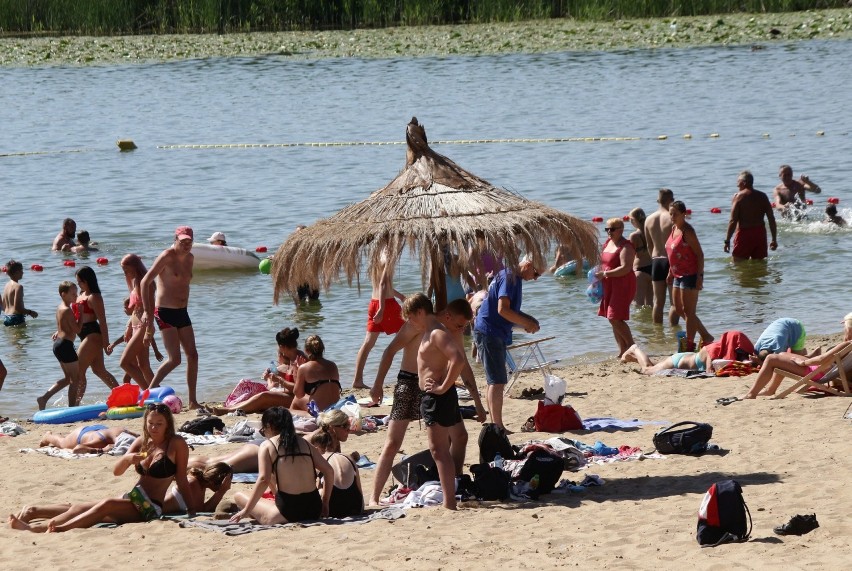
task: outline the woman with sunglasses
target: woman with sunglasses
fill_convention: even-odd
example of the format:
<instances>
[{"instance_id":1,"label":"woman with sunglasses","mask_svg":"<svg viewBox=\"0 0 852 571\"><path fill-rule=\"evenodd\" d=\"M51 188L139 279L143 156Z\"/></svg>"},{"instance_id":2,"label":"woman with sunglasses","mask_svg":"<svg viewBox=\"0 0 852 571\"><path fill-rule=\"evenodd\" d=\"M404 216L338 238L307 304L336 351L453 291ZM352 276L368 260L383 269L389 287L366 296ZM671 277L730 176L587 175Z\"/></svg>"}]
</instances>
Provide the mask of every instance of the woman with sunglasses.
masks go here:
<instances>
[{"instance_id":1,"label":"woman with sunglasses","mask_svg":"<svg viewBox=\"0 0 852 571\"><path fill-rule=\"evenodd\" d=\"M633 269L635 254L633 244L623 236L625 223L619 218L607 219L605 230L608 236L602 249L600 269L594 275L602 281L604 293L600 305L598 315L608 318L619 349L619 358L634 344L632 333L627 322L630 316L630 307L636 292L636 276Z\"/></svg>"},{"instance_id":2,"label":"woman with sunglasses","mask_svg":"<svg viewBox=\"0 0 852 571\"><path fill-rule=\"evenodd\" d=\"M195 506L197 501L187 479L188 446L182 437L176 435L173 416L168 406L161 404L152 404L147 407L143 419L143 434L134 441L126 454L119 459L114 468L114 475L121 477L132 465L140 478L130 492L119 498L109 498L96 503L76 504L49 520L31 524L11 514L8 519L11 528L36 532L59 532L77 528L88 528L103 522L116 523L144 522L159 518L163 512L163 504L170 487L174 482L188 506Z\"/></svg>"},{"instance_id":3,"label":"woman with sunglasses","mask_svg":"<svg viewBox=\"0 0 852 571\"><path fill-rule=\"evenodd\" d=\"M334 480L334 470L322 455L302 437L296 433L290 411L282 407L273 407L264 412L262 418L262 434L269 439L262 443L258 452L258 478L250 494L238 492L233 499L241 509L229 519L234 523L239 522L243 517L250 516L262 524L266 525L317 519L328 516L332 486L325 487L321 497L316 484L317 470L328 483ZM267 489L275 495L274 503L260 498Z\"/></svg>"},{"instance_id":4,"label":"woman with sunglasses","mask_svg":"<svg viewBox=\"0 0 852 571\"><path fill-rule=\"evenodd\" d=\"M704 265L704 255L696 233L692 226L686 222L686 207L682 201L674 201L671 205L669 211L673 224L671 233L665 244L670 266L667 282L673 285L672 300L676 314L684 318L686 329L686 352L695 352L694 335L697 331L706 345L714 340L696 314L699 292L703 287Z\"/></svg>"}]
</instances>

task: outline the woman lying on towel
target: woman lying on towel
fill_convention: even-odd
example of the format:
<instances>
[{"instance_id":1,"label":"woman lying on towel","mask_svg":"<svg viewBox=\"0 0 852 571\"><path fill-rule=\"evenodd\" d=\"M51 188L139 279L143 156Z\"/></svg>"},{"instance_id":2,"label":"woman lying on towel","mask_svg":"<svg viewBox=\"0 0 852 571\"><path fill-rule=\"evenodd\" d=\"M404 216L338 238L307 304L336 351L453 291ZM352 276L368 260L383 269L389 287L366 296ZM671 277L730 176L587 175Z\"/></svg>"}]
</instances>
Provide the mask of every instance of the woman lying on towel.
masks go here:
<instances>
[{"instance_id":1,"label":"woman lying on towel","mask_svg":"<svg viewBox=\"0 0 852 571\"><path fill-rule=\"evenodd\" d=\"M46 522L30 524L14 515L9 515L8 521L11 528L39 532L58 532L76 528L87 528L102 522L121 523L150 521L162 516L165 497L172 483L176 483L181 495L188 500L188 505L195 505L195 498L187 480L188 446L182 438L176 435L173 416L168 406L161 404L152 404L147 407L143 419L143 434L134 441L126 454L119 459L114 468L114 475L121 477L132 465L140 477L130 492L119 498L109 498L94 504L89 503L73 505L61 514Z\"/></svg>"},{"instance_id":2,"label":"woman lying on towel","mask_svg":"<svg viewBox=\"0 0 852 571\"><path fill-rule=\"evenodd\" d=\"M110 451L116 442L122 434L126 434L133 438L139 436L123 427L116 427L110 428L104 425L81 426L65 435L55 434L50 431L45 432L38 446L52 446L63 449L70 449L76 454L98 453Z\"/></svg>"},{"instance_id":3,"label":"woman lying on towel","mask_svg":"<svg viewBox=\"0 0 852 571\"><path fill-rule=\"evenodd\" d=\"M622 362L637 362L642 366L641 373L648 375L653 375L660 371L676 368L680 369L697 370L702 372L707 371L712 371L712 363L709 358L706 348L702 347L698 352L692 352L676 353L654 364L649 357L638 345L634 344L624 352L621 358Z\"/></svg>"},{"instance_id":4,"label":"woman lying on towel","mask_svg":"<svg viewBox=\"0 0 852 571\"><path fill-rule=\"evenodd\" d=\"M762 363L757 377L752 387L741 399L754 399L758 396L773 396L784 377L779 374L774 374L775 369L780 369L800 376L804 376L812 372L827 360L831 360L836 353L852 343L852 312L844 316L844 341L823 354L807 358L799 354L789 352L769 354Z\"/></svg>"},{"instance_id":5,"label":"woman lying on towel","mask_svg":"<svg viewBox=\"0 0 852 571\"><path fill-rule=\"evenodd\" d=\"M333 440L329 432L317 431L311 436L310 441L323 455L332 467L334 471L334 481L329 485L325 479L321 486L332 485L332 490L329 507L329 517L340 518L362 514L364 507L364 501L358 468L356 464L358 457L357 453L346 455L332 450Z\"/></svg>"},{"instance_id":6,"label":"woman lying on towel","mask_svg":"<svg viewBox=\"0 0 852 571\"><path fill-rule=\"evenodd\" d=\"M174 514L190 512L211 512L215 510L227 490L230 489L232 472L228 464L220 463L205 469L189 468L187 476L187 480L193 495L194 505L188 505L174 484L166 494L163 506L163 514ZM29 523L35 520L55 518L67 512L73 508L77 511L86 511L96 506L97 502L76 505L68 504L57 504L37 506L25 506L17 516L18 521ZM207 488L214 492L210 499L205 502L204 498Z\"/></svg>"},{"instance_id":7,"label":"woman lying on towel","mask_svg":"<svg viewBox=\"0 0 852 571\"><path fill-rule=\"evenodd\" d=\"M241 510L231 517L231 523L239 522L243 517L250 516L262 524L267 525L317 519L328 516L332 487L325 487L321 497L316 485L316 471L320 472L326 481L334 481L334 471L331 466L316 449L295 432L291 413L283 407L274 407L264 412L262 418L262 434L269 439L260 445L258 452L259 475L250 495L240 492L235 495L235 501ZM267 489L275 495L274 503L260 498Z\"/></svg>"}]
</instances>

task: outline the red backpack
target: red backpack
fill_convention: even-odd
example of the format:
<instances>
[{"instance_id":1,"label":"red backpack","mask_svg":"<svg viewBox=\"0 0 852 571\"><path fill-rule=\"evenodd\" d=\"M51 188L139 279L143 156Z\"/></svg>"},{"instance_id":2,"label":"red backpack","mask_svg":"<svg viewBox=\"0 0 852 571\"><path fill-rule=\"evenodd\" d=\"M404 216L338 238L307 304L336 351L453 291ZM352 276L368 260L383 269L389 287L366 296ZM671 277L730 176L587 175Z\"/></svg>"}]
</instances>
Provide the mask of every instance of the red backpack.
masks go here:
<instances>
[{"instance_id":1,"label":"red backpack","mask_svg":"<svg viewBox=\"0 0 852 571\"><path fill-rule=\"evenodd\" d=\"M583 429L582 421L577 412L570 406L564 406L559 404L545 405L543 401L539 401L537 410L534 416L535 430L539 432L543 432L560 433L569 430L579 430Z\"/></svg>"},{"instance_id":2,"label":"red backpack","mask_svg":"<svg viewBox=\"0 0 852 571\"><path fill-rule=\"evenodd\" d=\"M697 539L700 545L710 547L732 542L744 542L749 538L752 527L751 516L742 494L742 489L739 483L733 480L723 480L713 484L706 493L698 512ZM748 515L748 524L746 520Z\"/></svg>"}]
</instances>

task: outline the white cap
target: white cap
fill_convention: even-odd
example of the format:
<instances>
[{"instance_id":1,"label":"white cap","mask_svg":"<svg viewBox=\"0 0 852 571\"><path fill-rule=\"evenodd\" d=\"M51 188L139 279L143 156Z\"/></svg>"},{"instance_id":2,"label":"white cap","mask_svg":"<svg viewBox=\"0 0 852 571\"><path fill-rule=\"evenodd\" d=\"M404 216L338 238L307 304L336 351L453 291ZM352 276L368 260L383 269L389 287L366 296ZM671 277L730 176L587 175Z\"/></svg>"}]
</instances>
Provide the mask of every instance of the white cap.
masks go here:
<instances>
[{"instance_id":1,"label":"white cap","mask_svg":"<svg viewBox=\"0 0 852 571\"><path fill-rule=\"evenodd\" d=\"M226 241L225 233L221 232L214 232L211 237L207 240L208 242L212 243L216 241Z\"/></svg>"}]
</instances>

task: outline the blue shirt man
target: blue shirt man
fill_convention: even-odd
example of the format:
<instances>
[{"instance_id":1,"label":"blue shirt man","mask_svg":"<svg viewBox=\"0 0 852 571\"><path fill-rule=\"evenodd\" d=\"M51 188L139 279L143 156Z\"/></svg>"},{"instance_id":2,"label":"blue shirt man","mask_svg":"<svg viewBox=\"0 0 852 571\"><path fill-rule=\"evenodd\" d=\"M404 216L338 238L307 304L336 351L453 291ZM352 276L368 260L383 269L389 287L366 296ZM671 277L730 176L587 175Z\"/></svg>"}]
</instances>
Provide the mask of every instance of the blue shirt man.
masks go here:
<instances>
[{"instance_id":1,"label":"blue shirt man","mask_svg":"<svg viewBox=\"0 0 852 571\"><path fill-rule=\"evenodd\" d=\"M531 260L525 259L519 266L517 271L504 269L497 273L489 288L488 295L478 311L474 327L474 339L484 367L488 386L487 395L488 406L493 422L501 428L505 429L502 420L503 387L508 381L506 367L506 348L512 341L512 326L518 325L531 334L537 332L540 328L536 319L520 310L522 299L522 281L536 280L541 274L535 267Z\"/></svg>"},{"instance_id":2,"label":"blue shirt man","mask_svg":"<svg viewBox=\"0 0 852 571\"><path fill-rule=\"evenodd\" d=\"M768 354L785 352L789 349L798 354L805 354L805 342L806 334L804 325L798 320L790 318L781 318L774 321L767 327L754 344L755 353L762 359Z\"/></svg>"}]
</instances>

